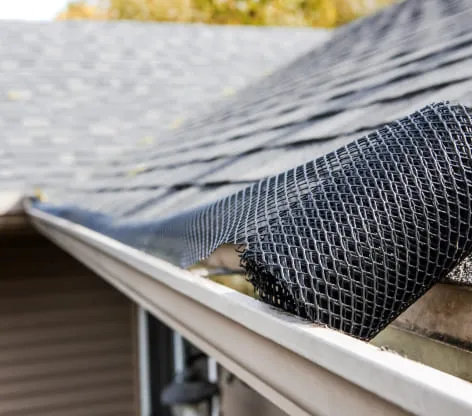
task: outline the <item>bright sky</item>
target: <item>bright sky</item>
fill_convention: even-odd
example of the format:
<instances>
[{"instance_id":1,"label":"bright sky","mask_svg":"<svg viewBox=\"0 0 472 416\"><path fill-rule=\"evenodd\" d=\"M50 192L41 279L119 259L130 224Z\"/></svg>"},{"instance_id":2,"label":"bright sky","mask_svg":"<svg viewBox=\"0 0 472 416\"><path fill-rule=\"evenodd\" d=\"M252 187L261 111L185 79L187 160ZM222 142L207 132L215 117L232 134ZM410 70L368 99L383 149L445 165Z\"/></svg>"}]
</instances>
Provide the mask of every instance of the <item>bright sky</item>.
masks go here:
<instances>
[{"instance_id":1,"label":"bright sky","mask_svg":"<svg viewBox=\"0 0 472 416\"><path fill-rule=\"evenodd\" d=\"M38 21L51 20L56 16L58 12L62 10L67 3L67 0L0 0L0 20L10 19L21 20L34 20Z\"/></svg>"}]
</instances>

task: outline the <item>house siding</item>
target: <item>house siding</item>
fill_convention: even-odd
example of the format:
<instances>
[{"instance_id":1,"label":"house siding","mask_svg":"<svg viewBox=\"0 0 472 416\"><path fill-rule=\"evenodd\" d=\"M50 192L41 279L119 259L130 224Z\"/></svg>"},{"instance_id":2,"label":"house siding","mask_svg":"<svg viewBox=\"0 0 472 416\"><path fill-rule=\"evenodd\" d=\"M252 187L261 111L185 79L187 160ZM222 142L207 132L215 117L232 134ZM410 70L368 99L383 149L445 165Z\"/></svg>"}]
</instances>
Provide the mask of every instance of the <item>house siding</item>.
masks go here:
<instances>
[{"instance_id":1,"label":"house siding","mask_svg":"<svg viewBox=\"0 0 472 416\"><path fill-rule=\"evenodd\" d=\"M133 306L131 302L93 273L56 247L42 238L37 236L26 239L9 238L0 242L0 416L41 415L56 416L133 415L138 413L138 399L134 318Z\"/></svg>"}]
</instances>

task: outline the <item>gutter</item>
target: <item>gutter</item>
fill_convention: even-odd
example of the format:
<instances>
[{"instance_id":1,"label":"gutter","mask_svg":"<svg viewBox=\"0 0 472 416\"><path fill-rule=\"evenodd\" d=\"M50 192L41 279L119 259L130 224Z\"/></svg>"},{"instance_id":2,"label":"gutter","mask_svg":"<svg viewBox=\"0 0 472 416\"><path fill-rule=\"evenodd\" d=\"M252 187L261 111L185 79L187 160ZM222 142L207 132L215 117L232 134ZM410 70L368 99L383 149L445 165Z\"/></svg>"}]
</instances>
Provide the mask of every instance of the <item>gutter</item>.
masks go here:
<instances>
[{"instance_id":1,"label":"gutter","mask_svg":"<svg viewBox=\"0 0 472 416\"><path fill-rule=\"evenodd\" d=\"M329 329L312 324L274 309L268 305L134 249L84 227L35 209L27 203L26 211L35 227L106 280L217 361L228 370L290 415L363 415L370 414L397 415L411 413L419 415L472 415L472 384L455 377Z\"/></svg>"}]
</instances>

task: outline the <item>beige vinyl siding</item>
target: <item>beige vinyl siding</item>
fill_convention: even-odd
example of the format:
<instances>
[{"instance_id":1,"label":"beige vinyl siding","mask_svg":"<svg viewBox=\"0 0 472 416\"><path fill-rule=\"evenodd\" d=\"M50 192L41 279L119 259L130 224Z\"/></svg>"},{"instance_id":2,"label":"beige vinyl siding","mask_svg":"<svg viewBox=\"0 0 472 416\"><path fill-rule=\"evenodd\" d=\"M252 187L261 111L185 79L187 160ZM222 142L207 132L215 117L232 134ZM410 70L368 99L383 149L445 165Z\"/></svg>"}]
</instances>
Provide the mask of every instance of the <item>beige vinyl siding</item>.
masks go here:
<instances>
[{"instance_id":1,"label":"beige vinyl siding","mask_svg":"<svg viewBox=\"0 0 472 416\"><path fill-rule=\"evenodd\" d=\"M0 416L57 416L61 415L76 416L137 415L137 404L134 314L132 303L120 293L58 248L40 237L36 236L21 240L13 238L0 241Z\"/></svg>"}]
</instances>

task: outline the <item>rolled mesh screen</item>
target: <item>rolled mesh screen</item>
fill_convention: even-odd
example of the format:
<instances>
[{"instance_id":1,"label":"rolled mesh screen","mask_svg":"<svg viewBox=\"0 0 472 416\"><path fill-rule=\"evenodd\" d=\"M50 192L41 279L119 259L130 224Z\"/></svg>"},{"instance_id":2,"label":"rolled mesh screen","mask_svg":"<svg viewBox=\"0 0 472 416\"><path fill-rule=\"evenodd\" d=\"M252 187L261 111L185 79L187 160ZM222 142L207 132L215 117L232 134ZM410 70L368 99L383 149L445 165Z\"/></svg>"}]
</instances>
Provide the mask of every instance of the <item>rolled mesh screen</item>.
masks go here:
<instances>
[{"instance_id":1,"label":"rolled mesh screen","mask_svg":"<svg viewBox=\"0 0 472 416\"><path fill-rule=\"evenodd\" d=\"M266 200L262 203L273 208L260 209L248 239L249 247L241 258L263 300L274 305L363 339L370 339L448 272L471 250L471 196L472 175L470 111L465 108L436 105L413 114L316 161L267 183ZM276 208L278 197L286 202L280 210Z\"/></svg>"},{"instance_id":2,"label":"rolled mesh screen","mask_svg":"<svg viewBox=\"0 0 472 416\"><path fill-rule=\"evenodd\" d=\"M190 265L209 255L223 243L244 244L241 260L259 296L263 301L297 315L365 340L370 339L444 276L471 252L472 234L471 200L472 190L472 111L464 106L439 103L424 108L314 161L256 183L237 193L200 208L157 221L134 223L114 220L68 207L43 207L134 246L185 266Z\"/></svg>"}]
</instances>

